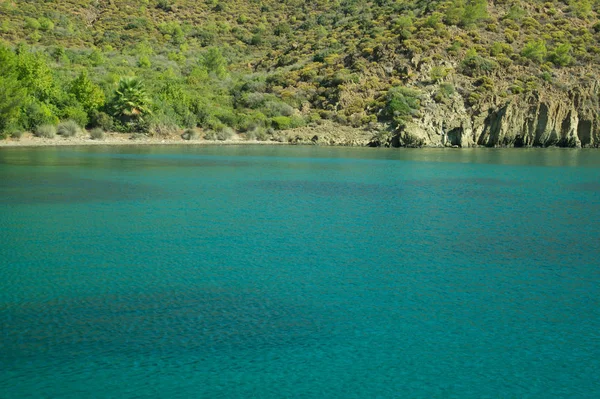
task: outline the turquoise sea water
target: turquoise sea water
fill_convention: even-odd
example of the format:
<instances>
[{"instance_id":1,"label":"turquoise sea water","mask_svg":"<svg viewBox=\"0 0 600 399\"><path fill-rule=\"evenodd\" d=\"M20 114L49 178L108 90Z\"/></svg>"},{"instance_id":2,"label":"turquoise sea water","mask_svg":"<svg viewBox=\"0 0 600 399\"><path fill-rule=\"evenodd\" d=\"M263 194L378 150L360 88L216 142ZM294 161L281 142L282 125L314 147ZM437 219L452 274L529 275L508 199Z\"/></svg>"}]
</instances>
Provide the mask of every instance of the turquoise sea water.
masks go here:
<instances>
[{"instance_id":1,"label":"turquoise sea water","mask_svg":"<svg viewBox=\"0 0 600 399\"><path fill-rule=\"evenodd\" d=\"M600 396L600 152L592 150L400 150L297 147L90 147L72 148L0 149L0 398L594 398Z\"/></svg>"}]
</instances>

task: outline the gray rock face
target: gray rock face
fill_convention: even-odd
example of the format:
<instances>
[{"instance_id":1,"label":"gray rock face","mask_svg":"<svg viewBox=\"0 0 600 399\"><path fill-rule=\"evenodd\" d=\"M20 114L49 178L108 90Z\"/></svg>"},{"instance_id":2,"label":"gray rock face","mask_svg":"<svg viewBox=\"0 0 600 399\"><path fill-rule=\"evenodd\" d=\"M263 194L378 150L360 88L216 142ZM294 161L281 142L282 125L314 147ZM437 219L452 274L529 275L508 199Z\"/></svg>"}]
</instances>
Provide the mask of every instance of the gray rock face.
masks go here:
<instances>
[{"instance_id":1,"label":"gray rock face","mask_svg":"<svg viewBox=\"0 0 600 399\"><path fill-rule=\"evenodd\" d=\"M550 146L571 147L600 147L600 106L598 85L594 83L592 87L574 90L566 93L532 93L516 96L510 99L499 99L494 103L483 104L473 108L467 108L462 98L456 94L449 102L439 104L429 99L422 100L421 115L405 126L398 134L398 146L449 146L470 147L475 146L498 147L546 147Z\"/></svg>"}]
</instances>

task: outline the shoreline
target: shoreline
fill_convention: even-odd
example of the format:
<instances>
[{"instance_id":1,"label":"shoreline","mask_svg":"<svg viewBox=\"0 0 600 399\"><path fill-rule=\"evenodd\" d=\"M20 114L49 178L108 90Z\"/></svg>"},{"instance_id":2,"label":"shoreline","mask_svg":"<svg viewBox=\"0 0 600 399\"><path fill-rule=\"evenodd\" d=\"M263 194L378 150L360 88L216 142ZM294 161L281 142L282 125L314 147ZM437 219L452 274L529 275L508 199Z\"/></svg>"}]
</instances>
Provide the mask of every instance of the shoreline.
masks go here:
<instances>
[{"instance_id":1,"label":"shoreline","mask_svg":"<svg viewBox=\"0 0 600 399\"><path fill-rule=\"evenodd\" d=\"M52 147L77 146L125 146L129 145L133 146L144 145L173 145L196 146L211 145L209 146L228 145L293 145L291 142L247 140L238 135L229 140L208 140L204 139L190 140L185 140L179 136L159 137L151 137L131 138L131 135L122 133L106 132L104 139L92 139L88 136L64 137L58 135L53 138L46 138L36 137L30 133L25 133L18 139L12 138L0 139L0 148Z\"/></svg>"},{"instance_id":2,"label":"shoreline","mask_svg":"<svg viewBox=\"0 0 600 399\"><path fill-rule=\"evenodd\" d=\"M370 148L369 142L372 135L360 129L346 127L342 128L330 126L309 127L280 131L279 140L262 141L245 139L243 135L237 134L230 139L224 140L208 140L204 139L186 140L179 136L159 137L151 137L145 136L133 139L130 134L111 132L105 133L105 138L98 140L91 139L88 134L75 137L63 137L58 135L53 138L47 138L35 137L32 133L26 132L18 139L12 138L0 139L0 149L5 148L63 147L76 146L144 146L152 145L165 146L220 146L243 145L276 146L284 146L307 145L325 147L353 147ZM450 146L437 146L425 145L417 147L399 147L397 148L461 149L530 149L534 148L545 149L585 149L594 147L562 147L558 146L538 147L490 147L477 145L468 147Z\"/></svg>"},{"instance_id":3,"label":"shoreline","mask_svg":"<svg viewBox=\"0 0 600 399\"><path fill-rule=\"evenodd\" d=\"M274 140L266 140L246 139L243 134L236 134L228 140L208 140L204 139L186 140L179 135L172 135L161 137L142 136L134 138L128 133L106 132L104 138L99 140L91 139L87 131L75 137L64 137L57 135L53 138L36 137L30 132L24 132L20 138L7 138L0 141L0 148L29 147L71 146L124 145L176 145L195 146L212 145L296 145L343 146L367 147L373 134L357 128L342 127L331 124L324 124L319 126L307 127L279 131Z\"/></svg>"},{"instance_id":4,"label":"shoreline","mask_svg":"<svg viewBox=\"0 0 600 399\"><path fill-rule=\"evenodd\" d=\"M227 140L223 141L209 140L188 140L169 138L159 138L129 139L109 139L97 140L82 138L63 138L59 137L54 139L30 138L17 140L11 139L0 140L0 148L54 147L81 146L128 146L151 145L166 145L202 146L237 145L293 145L286 142L245 140Z\"/></svg>"}]
</instances>

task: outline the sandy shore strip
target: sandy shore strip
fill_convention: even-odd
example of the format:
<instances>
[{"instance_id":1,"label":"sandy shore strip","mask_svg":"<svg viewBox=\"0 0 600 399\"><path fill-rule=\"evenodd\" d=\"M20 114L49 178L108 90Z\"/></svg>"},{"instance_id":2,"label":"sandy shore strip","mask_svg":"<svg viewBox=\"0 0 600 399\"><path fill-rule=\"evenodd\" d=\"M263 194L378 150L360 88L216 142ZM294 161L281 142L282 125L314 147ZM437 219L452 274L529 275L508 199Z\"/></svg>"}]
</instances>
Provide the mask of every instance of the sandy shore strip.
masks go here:
<instances>
[{"instance_id":1,"label":"sandy shore strip","mask_svg":"<svg viewBox=\"0 0 600 399\"><path fill-rule=\"evenodd\" d=\"M0 147L36 147L59 146L83 146L138 145L241 145L285 145L290 144L287 142L244 140L237 136L231 139L222 141L198 139L200 140L185 140L179 137L160 138L156 137L144 137L132 139L131 135L118 133L106 133L104 138L99 140L94 140L85 136L67 138L59 136L51 139L36 137L29 133L25 133L18 139L8 138L4 140L0 140Z\"/></svg>"},{"instance_id":2,"label":"sandy shore strip","mask_svg":"<svg viewBox=\"0 0 600 399\"><path fill-rule=\"evenodd\" d=\"M23 133L20 138L8 138L0 141L0 147L29 147L52 146L125 145L265 145L312 144L330 146L367 146L371 140L373 133L360 129L337 125L330 123L326 123L317 126L297 128L278 132L274 135L272 140L265 141L247 140L243 134L235 134L232 138L223 141L199 139L195 140L184 140L180 135L174 135L167 137L154 137L124 133L106 132L101 140L92 140L87 131L75 137L63 137L58 135L53 138L46 138L36 137L30 132Z\"/></svg>"}]
</instances>

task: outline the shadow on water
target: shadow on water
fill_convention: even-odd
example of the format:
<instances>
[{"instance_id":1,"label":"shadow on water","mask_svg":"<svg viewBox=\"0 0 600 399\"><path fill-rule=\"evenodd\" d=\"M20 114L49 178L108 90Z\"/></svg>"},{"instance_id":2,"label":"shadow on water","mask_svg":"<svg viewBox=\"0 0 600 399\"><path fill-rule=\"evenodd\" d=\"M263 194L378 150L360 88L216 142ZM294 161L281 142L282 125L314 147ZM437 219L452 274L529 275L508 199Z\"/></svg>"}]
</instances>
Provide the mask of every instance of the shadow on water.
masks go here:
<instances>
[{"instance_id":1,"label":"shadow on water","mask_svg":"<svg viewBox=\"0 0 600 399\"><path fill-rule=\"evenodd\" d=\"M522 182L490 178L449 178L447 179L428 179L399 181L395 184L351 182L347 181L272 180L259 180L246 183L247 187L261 190L282 192L297 195L311 195L325 197L341 197L348 198L365 197L374 200L386 201L395 198L399 198L404 195L413 195L421 193L434 192L439 196L450 195L468 198L489 196L493 194L497 198L504 195L501 191L508 187L522 186Z\"/></svg>"},{"instance_id":2,"label":"shadow on water","mask_svg":"<svg viewBox=\"0 0 600 399\"><path fill-rule=\"evenodd\" d=\"M59 354L64 353L86 355L93 353L118 354L164 353L170 356L195 354L200 355L209 352L236 349L265 349L279 346L308 345L315 340L321 341L327 337L318 320L296 305L288 306L274 302L264 295L245 292L148 292L132 294L127 296L102 296L86 297L76 300L66 299L48 303L33 303L0 309L0 319L4 325L0 335L4 347L3 354L5 365L11 362L38 356L40 352Z\"/></svg>"},{"instance_id":3,"label":"shadow on water","mask_svg":"<svg viewBox=\"0 0 600 399\"><path fill-rule=\"evenodd\" d=\"M381 195L402 195L402 187L354 182L311 181L303 180L298 181L280 180L260 180L247 183L247 187L263 190L269 190L301 194L306 195L326 196L357 197L355 196L366 197Z\"/></svg>"},{"instance_id":4,"label":"shadow on water","mask_svg":"<svg viewBox=\"0 0 600 399\"><path fill-rule=\"evenodd\" d=\"M166 192L158 187L149 185L115 181L83 178L77 177L69 173L47 172L36 174L16 174L5 171L0 171L0 204L8 205L35 204L79 203L97 201L119 201L151 199L165 196Z\"/></svg>"},{"instance_id":5,"label":"shadow on water","mask_svg":"<svg viewBox=\"0 0 600 399\"><path fill-rule=\"evenodd\" d=\"M600 182L598 181L590 181L592 182L587 181L589 182L585 182L573 184L569 185L568 188L576 191L589 192L597 193L600 192Z\"/></svg>"}]
</instances>

